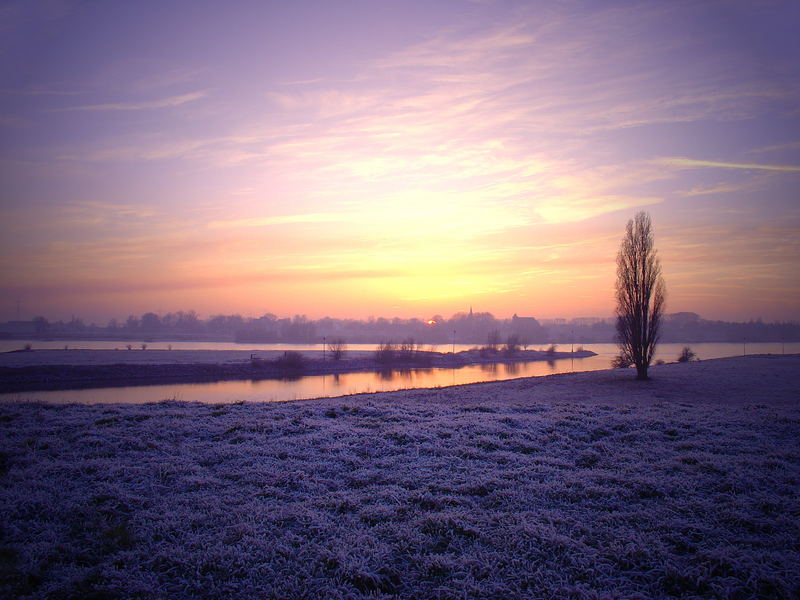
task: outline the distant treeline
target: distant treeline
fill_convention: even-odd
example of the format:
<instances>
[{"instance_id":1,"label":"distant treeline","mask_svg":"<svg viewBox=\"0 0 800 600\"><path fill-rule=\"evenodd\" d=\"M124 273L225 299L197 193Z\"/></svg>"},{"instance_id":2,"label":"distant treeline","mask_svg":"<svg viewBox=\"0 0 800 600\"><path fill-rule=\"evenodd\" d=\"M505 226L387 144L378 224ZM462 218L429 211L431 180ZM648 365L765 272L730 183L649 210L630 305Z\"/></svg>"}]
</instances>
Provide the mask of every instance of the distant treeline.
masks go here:
<instances>
[{"instance_id":1,"label":"distant treeline","mask_svg":"<svg viewBox=\"0 0 800 600\"><path fill-rule=\"evenodd\" d=\"M693 343L706 342L781 342L800 341L800 324L796 322L779 322L765 323L759 319L746 322L737 322L715 321L702 319L698 314L690 312L683 312L666 315L662 325L661 342ZM592 323L568 323L548 324L548 338L554 341L572 341L586 343L596 343L613 342L615 338L615 319L599 319Z\"/></svg>"},{"instance_id":2,"label":"distant treeline","mask_svg":"<svg viewBox=\"0 0 800 600\"><path fill-rule=\"evenodd\" d=\"M490 313L458 313L448 318L436 315L429 319L371 318L365 320L324 318L313 321L302 315L282 319L270 313L257 318L245 318L239 315L216 315L203 320L193 311L179 311L162 315L149 312L139 316L130 315L124 322L113 319L105 326L87 324L79 318L63 321L51 322L41 316L31 321L19 321L0 324L0 337L54 339L189 340L233 341L248 343L318 343L325 339L342 339L349 343L373 343L414 339L417 343L439 345L452 343L481 345L501 342L514 335L522 346L547 343L601 343L614 341L615 327L613 319L597 319L551 320L540 323L536 318L515 316L510 319L497 319ZM685 312L668 315L663 324L662 342L764 342L800 341L800 324L793 322L764 323L760 320L743 323L704 320L698 314Z\"/></svg>"}]
</instances>

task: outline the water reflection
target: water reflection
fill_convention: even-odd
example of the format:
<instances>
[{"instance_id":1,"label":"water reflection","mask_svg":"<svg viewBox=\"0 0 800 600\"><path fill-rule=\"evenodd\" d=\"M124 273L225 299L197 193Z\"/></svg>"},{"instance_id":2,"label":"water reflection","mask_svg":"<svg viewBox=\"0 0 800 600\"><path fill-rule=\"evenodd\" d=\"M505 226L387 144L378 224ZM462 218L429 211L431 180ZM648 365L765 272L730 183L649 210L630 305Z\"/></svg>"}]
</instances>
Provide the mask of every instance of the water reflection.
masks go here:
<instances>
[{"instance_id":1,"label":"water reflection","mask_svg":"<svg viewBox=\"0 0 800 600\"><path fill-rule=\"evenodd\" d=\"M572 369L566 359L549 364L541 362L498 363L466 366L461 368L427 368L348 373L301 377L295 375L278 379L226 381L207 383L132 386L126 387L17 393L0 395L3 400L38 400L54 403L135 403L154 402L171 399L212 403L244 401L277 401L426 387L437 387L547 374L554 371L565 372Z\"/></svg>"},{"instance_id":2,"label":"water reflection","mask_svg":"<svg viewBox=\"0 0 800 600\"><path fill-rule=\"evenodd\" d=\"M134 403L155 402L167 399L213 403L244 401L278 401L422 387L436 387L550 374L607 369L616 347L610 344L590 346L598 356L576 359L559 359L548 361L472 365L460 368L431 368L391 371L348 373L304 377L294 376L282 379L247 380L192 384L156 385L59 391L0 394L1 401L36 400L54 403ZM698 344L693 346L702 359L735 355L738 348L731 349L732 344ZM677 358L681 344L663 344L656 357L669 361ZM759 351L780 353L781 347L777 344L777 351L766 343ZM787 343L786 351L800 351L800 344L794 344L791 349Z\"/></svg>"}]
</instances>

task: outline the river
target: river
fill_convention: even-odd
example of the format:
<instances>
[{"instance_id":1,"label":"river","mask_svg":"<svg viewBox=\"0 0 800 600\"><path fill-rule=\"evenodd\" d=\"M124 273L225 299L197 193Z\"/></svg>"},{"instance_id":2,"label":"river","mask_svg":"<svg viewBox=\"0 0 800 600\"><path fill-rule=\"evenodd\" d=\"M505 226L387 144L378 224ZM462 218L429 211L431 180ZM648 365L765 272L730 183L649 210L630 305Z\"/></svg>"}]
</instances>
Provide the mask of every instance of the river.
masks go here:
<instances>
[{"instance_id":1,"label":"river","mask_svg":"<svg viewBox=\"0 0 800 600\"><path fill-rule=\"evenodd\" d=\"M439 368L381 372L369 372L308 376L291 379L244 380L203 383L155 385L0 394L0 401L36 400L51 403L140 403L171 400L219 403L292 400L414 388L428 388L563 373L608 369L617 348L615 344L583 344L584 348L598 354L587 358L485 365L472 365L455 369ZM800 353L800 342L783 343L699 343L690 345L701 360L746 354L763 354ZM158 342L147 345L151 349L167 348L170 344L173 349L246 350L322 350L322 344L239 344L219 342ZM72 341L66 342L48 342L2 341L0 351L15 350L30 342L36 348L63 348L68 344L70 348L105 349L124 348L125 343L116 341ZM656 358L668 362L675 361L685 343L665 343L658 346ZM375 344L350 344L350 350L374 350ZM465 350L475 346L455 344L456 351ZM452 345L438 346L439 351L451 351ZM571 344L560 344L559 350L571 349Z\"/></svg>"}]
</instances>

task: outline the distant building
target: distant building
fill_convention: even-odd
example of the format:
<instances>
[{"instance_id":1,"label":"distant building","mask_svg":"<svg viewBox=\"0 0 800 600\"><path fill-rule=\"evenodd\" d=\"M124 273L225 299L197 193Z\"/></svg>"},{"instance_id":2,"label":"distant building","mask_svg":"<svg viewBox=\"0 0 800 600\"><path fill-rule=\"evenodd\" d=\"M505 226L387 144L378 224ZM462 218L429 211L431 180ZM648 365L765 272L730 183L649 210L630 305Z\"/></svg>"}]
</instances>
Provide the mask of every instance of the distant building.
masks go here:
<instances>
[{"instance_id":1,"label":"distant building","mask_svg":"<svg viewBox=\"0 0 800 600\"><path fill-rule=\"evenodd\" d=\"M684 325L695 324L700 321L700 317L697 313L691 312L679 312L666 315L666 321L676 324Z\"/></svg>"},{"instance_id":2,"label":"distant building","mask_svg":"<svg viewBox=\"0 0 800 600\"><path fill-rule=\"evenodd\" d=\"M562 325L566 325L567 321L563 318L555 318L551 319L542 319L539 321L541 325L552 325L557 326Z\"/></svg>"},{"instance_id":3,"label":"distant building","mask_svg":"<svg viewBox=\"0 0 800 600\"><path fill-rule=\"evenodd\" d=\"M531 343L543 341L546 335L545 331L534 317L520 317L514 314L511 320L511 329L513 334L519 336L521 343Z\"/></svg>"},{"instance_id":4,"label":"distant building","mask_svg":"<svg viewBox=\"0 0 800 600\"><path fill-rule=\"evenodd\" d=\"M595 325L599 323L603 323L605 320L601 318L597 317L582 317L578 318L571 319L571 324L577 326L590 326Z\"/></svg>"}]
</instances>

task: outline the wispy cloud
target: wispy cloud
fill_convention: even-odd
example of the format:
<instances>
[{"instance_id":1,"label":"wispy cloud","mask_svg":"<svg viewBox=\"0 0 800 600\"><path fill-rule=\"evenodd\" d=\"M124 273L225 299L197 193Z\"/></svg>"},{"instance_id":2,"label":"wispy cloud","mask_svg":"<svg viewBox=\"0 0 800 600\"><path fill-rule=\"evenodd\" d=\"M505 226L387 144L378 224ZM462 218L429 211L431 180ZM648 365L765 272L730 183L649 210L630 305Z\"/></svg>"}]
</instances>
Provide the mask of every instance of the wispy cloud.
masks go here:
<instances>
[{"instance_id":1,"label":"wispy cloud","mask_svg":"<svg viewBox=\"0 0 800 600\"><path fill-rule=\"evenodd\" d=\"M23 293L80 295L149 292L155 292L206 289L228 289L232 287L249 286L256 284L300 283L308 281L321 282L334 282L346 280L371 279L379 279L397 276L399 272L382 270L354 269L352 270L316 272L311 273L295 271L276 271L200 277L171 277L167 279L139 278L134 280L121 278L88 278L76 280L74 276L43 282L32 282L19 286L15 291Z\"/></svg>"},{"instance_id":2,"label":"wispy cloud","mask_svg":"<svg viewBox=\"0 0 800 600\"><path fill-rule=\"evenodd\" d=\"M353 278L350 301L459 298L471 294L516 292L533 302L554 302L542 289L570 289L569 298L585 298L597 292L579 284L591 277L594 286L613 285L613 259L624 219L641 206L652 210L657 225L762 219L745 199L761 194L776 212L791 204L790 194L771 186L798 171L795 141L765 131L732 148L725 141L744 139L753 117L785 115L793 90L764 79L739 46L688 33L683 25L698 9L661 3L631 9L592 3L520 4L478 22L466 14L439 31L415 29L414 43L398 47L399 37L369 56L348 51L324 79L288 53L281 69L254 78L248 54L220 80L218 63L152 78L144 67L139 87L126 78L124 97L37 98L46 107L75 103L46 115L28 98L34 116L55 122L50 150L49 178L60 168L66 195L86 181L86 198L114 198L120 202L67 204L56 189L52 194L62 207L40 232L39 247L58 238L66 245L48 245L38 264L59 281L58 274L108 276L110 292L129 278L132 291L177 289L284 282L288 287L314 280ZM798 255L785 235L739 231L682 236L659 229L658 246L689 282L699 263L755 265ZM81 128L81 136L65 125L71 118L112 114L114 127ZM169 108L189 105L192 118L176 119ZM129 186L104 179L105 172L132 178ZM748 245L748 258L726 236ZM85 233L98 243L81 246ZM34 177L45 171L31 161ZM174 95L177 90L213 90ZM42 81L42 90L59 86ZM34 147L29 156L44 156Z\"/></svg>"},{"instance_id":3,"label":"wispy cloud","mask_svg":"<svg viewBox=\"0 0 800 600\"><path fill-rule=\"evenodd\" d=\"M772 171L800 172L800 165L778 165L747 163L741 163L693 159L681 157L669 157L660 159L657 162L667 165L681 167L703 167L733 169L761 170Z\"/></svg>"},{"instance_id":4,"label":"wispy cloud","mask_svg":"<svg viewBox=\"0 0 800 600\"><path fill-rule=\"evenodd\" d=\"M269 217L256 217L240 219L212 221L208 223L208 228L226 228L259 227L277 225L308 223L324 223L342 221L347 219L347 215L336 213L307 213L303 214L286 215Z\"/></svg>"},{"instance_id":5,"label":"wispy cloud","mask_svg":"<svg viewBox=\"0 0 800 600\"><path fill-rule=\"evenodd\" d=\"M202 99L208 95L208 91L199 91L180 95L173 96L151 101L99 104L78 106L64 107L52 110L57 112L72 111L129 111L154 109L174 107Z\"/></svg>"},{"instance_id":6,"label":"wispy cloud","mask_svg":"<svg viewBox=\"0 0 800 600\"><path fill-rule=\"evenodd\" d=\"M775 152L779 152L787 150L800 150L800 141L794 141L781 144L777 144L755 149L751 152L758 153Z\"/></svg>"},{"instance_id":7,"label":"wispy cloud","mask_svg":"<svg viewBox=\"0 0 800 600\"><path fill-rule=\"evenodd\" d=\"M712 185L696 186L687 191L683 192L683 195L688 196L701 196L723 194L729 194L739 192L751 186L750 182L743 184L737 184L729 183Z\"/></svg>"}]
</instances>

